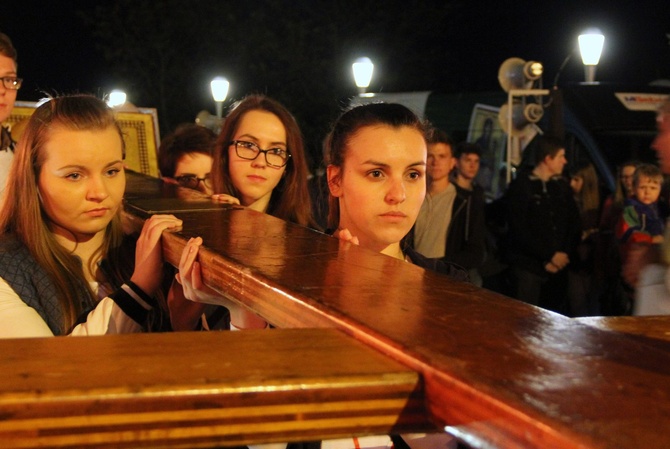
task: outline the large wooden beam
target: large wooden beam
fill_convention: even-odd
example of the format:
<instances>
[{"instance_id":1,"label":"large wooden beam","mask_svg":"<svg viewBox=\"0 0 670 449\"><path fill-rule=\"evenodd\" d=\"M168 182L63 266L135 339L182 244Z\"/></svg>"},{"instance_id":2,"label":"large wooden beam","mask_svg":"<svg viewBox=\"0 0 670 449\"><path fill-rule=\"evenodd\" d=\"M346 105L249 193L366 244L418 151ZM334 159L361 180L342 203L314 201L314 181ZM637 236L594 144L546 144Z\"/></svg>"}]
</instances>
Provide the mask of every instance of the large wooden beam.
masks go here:
<instances>
[{"instance_id":1,"label":"large wooden beam","mask_svg":"<svg viewBox=\"0 0 670 449\"><path fill-rule=\"evenodd\" d=\"M471 285L458 282L400 261L271 217L245 209L233 208L193 212L177 212L184 221L184 232L167 235L163 242L167 259L177 264L186 238L199 235L205 240L201 255L205 282L231 299L251 308L279 327L335 327L417 371L424 379L427 405L435 422L468 439L474 446L514 448L629 447L670 448L670 433L657 431L670 423L670 344L656 340L654 345L619 333L605 331Z\"/></svg>"},{"instance_id":2,"label":"large wooden beam","mask_svg":"<svg viewBox=\"0 0 670 449\"><path fill-rule=\"evenodd\" d=\"M423 405L421 385L417 374L335 330L315 329L235 332L201 332L107 336L103 337L0 340L0 448L38 447L100 448L175 447L216 447L278 441L299 441L357 434L386 434L414 428L427 428L429 422Z\"/></svg>"},{"instance_id":3,"label":"large wooden beam","mask_svg":"<svg viewBox=\"0 0 670 449\"><path fill-rule=\"evenodd\" d=\"M427 405L435 421L477 445L511 448L627 447L631 444L649 448L670 448L670 434L656 431L669 423L670 409L670 345L650 345L618 333L606 332L573 320L419 268L244 208L213 211L180 213L185 231L166 236L164 249L169 260L177 263L186 238L199 235L205 239L201 257L206 282L228 297L251 308L279 327L336 327L420 373L424 379Z\"/></svg>"}]
</instances>

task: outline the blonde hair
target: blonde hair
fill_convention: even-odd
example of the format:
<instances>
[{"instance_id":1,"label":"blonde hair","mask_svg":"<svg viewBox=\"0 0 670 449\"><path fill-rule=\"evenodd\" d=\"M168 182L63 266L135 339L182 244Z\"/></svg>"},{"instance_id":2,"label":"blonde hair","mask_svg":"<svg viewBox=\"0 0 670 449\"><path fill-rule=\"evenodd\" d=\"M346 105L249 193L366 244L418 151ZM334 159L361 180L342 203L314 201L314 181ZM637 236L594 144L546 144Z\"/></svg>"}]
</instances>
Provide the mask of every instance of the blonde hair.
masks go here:
<instances>
[{"instance_id":1,"label":"blonde hair","mask_svg":"<svg viewBox=\"0 0 670 449\"><path fill-rule=\"evenodd\" d=\"M52 99L37 108L29 120L26 129L18 143L4 194L4 201L0 210L0 230L5 238L12 235L24 244L36 261L47 273L54 285L61 308L63 319L61 331L66 332L71 328L85 308L95 304L94 294L86 282L81 261L58 243L50 229L50 219L42 208L38 187L40 172L46 159L45 146L50 137L50 131L56 126L71 130L104 130L110 127L117 129L123 146L122 132L110 108L101 100L89 95L72 95ZM107 226L104 243L97 253L102 256L107 255L111 248L119 247L123 238L119 213ZM93 256L91 263L98 258Z\"/></svg>"},{"instance_id":2,"label":"blonde hair","mask_svg":"<svg viewBox=\"0 0 670 449\"><path fill-rule=\"evenodd\" d=\"M649 181L656 182L660 185L664 184L663 183L663 175L660 168L652 164L640 164L636 169L633 176L633 185L636 189L638 187L640 182L644 179L648 179Z\"/></svg>"}]
</instances>

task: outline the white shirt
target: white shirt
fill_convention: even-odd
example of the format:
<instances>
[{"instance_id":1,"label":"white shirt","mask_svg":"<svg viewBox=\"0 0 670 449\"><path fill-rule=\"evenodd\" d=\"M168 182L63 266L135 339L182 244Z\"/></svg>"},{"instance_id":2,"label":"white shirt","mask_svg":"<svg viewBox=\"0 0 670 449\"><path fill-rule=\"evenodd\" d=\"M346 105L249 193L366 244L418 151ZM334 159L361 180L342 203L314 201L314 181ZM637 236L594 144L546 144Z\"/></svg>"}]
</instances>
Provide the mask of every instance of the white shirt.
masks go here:
<instances>
[{"instance_id":1,"label":"white shirt","mask_svg":"<svg viewBox=\"0 0 670 449\"><path fill-rule=\"evenodd\" d=\"M325 440L321 442L321 449L391 449L394 447L391 439L388 435L380 435L376 436L368 436L348 438ZM457 449L457 440L447 433L429 434L403 434L402 437L411 449ZM272 444L249 445L249 449L285 449L286 443L274 443Z\"/></svg>"},{"instance_id":2,"label":"white shirt","mask_svg":"<svg viewBox=\"0 0 670 449\"><path fill-rule=\"evenodd\" d=\"M670 315L670 268L664 265L658 264L649 264L641 270L635 293L635 302L633 315Z\"/></svg>"}]
</instances>

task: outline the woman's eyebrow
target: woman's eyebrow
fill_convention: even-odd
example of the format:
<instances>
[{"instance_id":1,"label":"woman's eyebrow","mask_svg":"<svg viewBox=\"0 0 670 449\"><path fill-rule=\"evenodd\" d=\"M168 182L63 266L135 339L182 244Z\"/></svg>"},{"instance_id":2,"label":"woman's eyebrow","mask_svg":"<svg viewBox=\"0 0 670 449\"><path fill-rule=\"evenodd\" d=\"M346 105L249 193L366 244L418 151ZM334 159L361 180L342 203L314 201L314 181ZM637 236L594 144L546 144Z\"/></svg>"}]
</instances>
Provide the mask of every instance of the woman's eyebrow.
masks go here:
<instances>
[{"instance_id":1,"label":"woman's eyebrow","mask_svg":"<svg viewBox=\"0 0 670 449\"><path fill-rule=\"evenodd\" d=\"M260 140L258 138L251 134L244 134L239 137L241 138L246 138L250 139L254 141L254 143L256 143ZM278 142L272 142L271 141L270 146L274 146L279 145L287 146L286 142L280 141L276 141ZM238 140L240 139L235 139Z\"/></svg>"},{"instance_id":2,"label":"woman's eyebrow","mask_svg":"<svg viewBox=\"0 0 670 449\"><path fill-rule=\"evenodd\" d=\"M390 165L388 164L380 161L376 161L371 159L363 162L362 165L371 165L387 167Z\"/></svg>"},{"instance_id":3,"label":"woman's eyebrow","mask_svg":"<svg viewBox=\"0 0 670 449\"><path fill-rule=\"evenodd\" d=\"M408 167L422 166L426 166L427 165L425 161L421 160L408 165Z\"/></svg>"}]
</instances>

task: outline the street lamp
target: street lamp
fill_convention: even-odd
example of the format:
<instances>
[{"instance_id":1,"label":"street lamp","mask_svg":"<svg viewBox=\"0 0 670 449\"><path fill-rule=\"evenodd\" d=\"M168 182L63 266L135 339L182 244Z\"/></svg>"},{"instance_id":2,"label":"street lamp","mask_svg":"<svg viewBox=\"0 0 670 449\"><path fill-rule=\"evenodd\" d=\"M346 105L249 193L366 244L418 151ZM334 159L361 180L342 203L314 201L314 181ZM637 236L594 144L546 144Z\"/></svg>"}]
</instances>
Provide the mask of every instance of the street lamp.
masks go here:
<instances>
[{"instance_id":1,"label":"street lamp","mask_svg":"<svg viewBox=\"0 0 670 449\"><path fill-rule=\"evenodd\" d=\"M593 28L587 30L578 37L579 48L584 66L586 83L595 83L595 76L596 68L603 50L604 42L604 35L597 29Z\"/></svg>"},{"instance_id":2,"label":"street lamp","mask_svg":"<svg viewBox=\"0 0 670 449\"><path fill-rule=\"evenodd\" d=\"M365 94L367 88L369 87L373 73L374 65L371 60L367 57L361 57L356 60L352 65L353 72L356 85L359 90L359 95Z\"/></svg>"},{"instance_id":3,"label":"street lamp","mask_svg":"<svg viewBox=\"0 0 670 449\"><path fill-rule=\"evenodd\" d=\"M109 95L107 102L108 106L114 108L122 105L126 103L127 97L126 93L124 91L117 89L113 89Z\"/></svg>"},{"instance_id":4,"label":"street lamp","mask_svg":"<svg viewBox=\"0 0 670 449\"><path fill-rule=\"evenodd\" d=\"M216 112L218 118L222 118L222 114L223 104L227 96L229 88L229 83L227 79L223 77L216 77L211 81L210 85L213 98L216 103Z\"/></svg>"}]
</instances>

